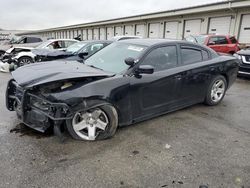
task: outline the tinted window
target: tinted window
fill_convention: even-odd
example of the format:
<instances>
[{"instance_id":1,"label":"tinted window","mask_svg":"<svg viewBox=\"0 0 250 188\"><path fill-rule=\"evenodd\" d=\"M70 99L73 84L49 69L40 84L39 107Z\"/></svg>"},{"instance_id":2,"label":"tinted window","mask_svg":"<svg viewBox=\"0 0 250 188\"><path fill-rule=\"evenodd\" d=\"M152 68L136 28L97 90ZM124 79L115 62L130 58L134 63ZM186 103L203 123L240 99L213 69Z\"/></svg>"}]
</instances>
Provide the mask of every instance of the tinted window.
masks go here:
<instances>
[{"instance_id":1,"label":"tinted window","mask_svg":"<svg viewBox=\"0 0 250 188\"><path fill-rule=\"evenodd\" d=\"M26 43L32 43L41 42L43 41L39 38L33 37L27 37L26 39Z\"/></svg>"},{"instance_id":2,"label":"tinted window","mask_svg":"<svg viewBox=\"0 0 250 188\"><path fill-rule=\"evenodd\" d=\"M236 38L234 37L230 37L230 40L232 44L236 44L237 42Z\"/></svg>"},{"instance_id":3,"label":"tinted window","mask_svg":"<svg viewBox=\"0 0 250 188\"><path fill-rule=\"evenodd\" d=\"M163 47L155 49L148 54L144 60L143 59L142 65L152 65L155 69L155 71L158 71L167 69L172 68L177 66L177 51L176 46L166 46L168 47Z\"/></svg>"},{"instance_id":4,"label":"tinted window","mask_svg":"<svg viewBox=\"0 0 250 188\"><path fill-rule=\"evenodd\" d=\"M203 59L202 55L202 51L198 49L188 48L182 47L181 49L182 61L184 65L190 64L198 62L201 62Z\"/></svg>"},{"instance_id":5,"label":"tinted window","mask_svg":"<svg viewBox=\"0 0 250 188\"><path fill-rule=\"evenodd\" d=\"M222 36L217 36L219 37L211 37L209 41L210 44L220 45L221 44L228 44L227 38Z\"/></svg>"}]
</instances>

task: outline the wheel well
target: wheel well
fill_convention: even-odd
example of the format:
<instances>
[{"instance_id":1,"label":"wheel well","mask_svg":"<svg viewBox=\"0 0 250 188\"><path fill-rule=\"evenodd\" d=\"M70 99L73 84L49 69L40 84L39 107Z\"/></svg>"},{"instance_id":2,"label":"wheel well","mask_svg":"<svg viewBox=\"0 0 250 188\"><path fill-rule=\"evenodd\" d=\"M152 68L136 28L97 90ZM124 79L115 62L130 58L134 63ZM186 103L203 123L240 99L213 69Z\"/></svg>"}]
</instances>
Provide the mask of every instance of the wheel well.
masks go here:
<instances>
[{"instance_id":1,"label":"wheel well","mask_svg":"<svg viewBox=\"0 0 250 188\"><path fill-rule=\"evenodd\" d=\"M228 76L224 73L225 74L221 74L226 80L227 84L227 88L228 86L229 80Z\"/></svg>"},{"instance_id":2,"label":"wheel well","mask_svg":"<svg viewBox=\"0 0 250 188\"><path fill-rule=\"evenodd\" d=\"M26 56L22 56L18 58L18 61L23 58L28 58L32 60L33 61L32 57Z\"/></svg>"}]
</instances>

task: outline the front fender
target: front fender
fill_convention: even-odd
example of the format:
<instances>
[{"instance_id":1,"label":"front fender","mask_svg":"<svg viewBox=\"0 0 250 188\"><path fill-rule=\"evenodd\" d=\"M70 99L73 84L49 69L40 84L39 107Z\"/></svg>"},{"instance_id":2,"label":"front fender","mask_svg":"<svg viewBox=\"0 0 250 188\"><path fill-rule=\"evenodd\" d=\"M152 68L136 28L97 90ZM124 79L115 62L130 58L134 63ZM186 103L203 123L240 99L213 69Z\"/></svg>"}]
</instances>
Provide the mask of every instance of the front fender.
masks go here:
<instances>
[{"instance_id":1,"label":"front fender","mask_svg":"<svg viewBox=\"0 0 250 188\"><path fill-rule=\"evenodd\" d=\"M120 117L119 121L123 124L125 122L130 122L132 117L131 114L130 86L130 77L120 75L113 77L104 79L92 82L88 84L75 88L74 87L57 93L52 93L49 97L53 100L61 102L68 104L72 108L86 108L89 106L93 107L95 105L101 104L108 103L112 104L117 110Z\"/></svg>"},{"instance_id":2,"label":"front fender","mask_svg":"<svg viewBox=\"0 0 250 188\"><path fill-rule=\"evenodd\" d=\"M35 57L35 55L31 52L22 52L18 53L15 57L15 59L18 59L22 57L31 57L33 60Z\"/></svg>"}]
</instances>

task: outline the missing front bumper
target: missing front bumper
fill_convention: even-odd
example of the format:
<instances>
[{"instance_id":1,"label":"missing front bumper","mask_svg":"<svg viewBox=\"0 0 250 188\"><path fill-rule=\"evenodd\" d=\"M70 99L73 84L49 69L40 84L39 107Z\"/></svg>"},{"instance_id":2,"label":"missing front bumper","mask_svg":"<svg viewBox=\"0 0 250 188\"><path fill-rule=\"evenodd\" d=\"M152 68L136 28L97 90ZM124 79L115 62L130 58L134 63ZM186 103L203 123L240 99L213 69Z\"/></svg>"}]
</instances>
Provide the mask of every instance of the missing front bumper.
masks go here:
<instances>
[{"instance_id":1,"label":"missing front bumper","mask_svg":"<svg viewBox=\"0 0 250 188\"><path fill-rule=\"evenodd\" d=\"M43 98L28 92L29 91L21 87L13 80L10 80L6 92L6 104L7 108L11 111L16 111L17 115L21 122L34 129L41 132L45 132L48 128L56 124L61 124L65 120L72 118L67 115L71 113L68 105L64 103L54 103L47 100Z\"/></svg>"}]
</instances>

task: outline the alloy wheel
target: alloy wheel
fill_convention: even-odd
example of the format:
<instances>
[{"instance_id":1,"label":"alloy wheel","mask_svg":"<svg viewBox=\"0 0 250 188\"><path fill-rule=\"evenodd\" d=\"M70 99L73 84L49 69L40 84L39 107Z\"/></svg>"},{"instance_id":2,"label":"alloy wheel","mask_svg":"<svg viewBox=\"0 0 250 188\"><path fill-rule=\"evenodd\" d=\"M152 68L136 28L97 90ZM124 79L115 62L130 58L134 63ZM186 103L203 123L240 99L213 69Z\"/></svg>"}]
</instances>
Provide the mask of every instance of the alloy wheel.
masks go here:
<instances>
[{"instance_id":1,"label":"alloy wheel","mask_svg":"<svg viewBox=\"0 0 250 188\"><path fill-rule=\"evenodd\" d=\"M100 132L106 131L105 130L106 128L109 123L108 117L104 111L98 108L93 110L85 112L80 112L76 113L72 120L72 125L75 132L78 136L85 140L89 140L92 141L96 139Z\"/></svg>"},{"instance_id":2,"label":"alloy wheel","mask_svg":"<svg viewBox=\"0 0 250 188\"><path fill-rule=\"evenodd\" d=\"M220 101L223 97L226 89L224 81L220 79L221 80L218 80L213 84L211 92L211 97L212 101L216 103Z\"/></svg>"}]
</instances>

